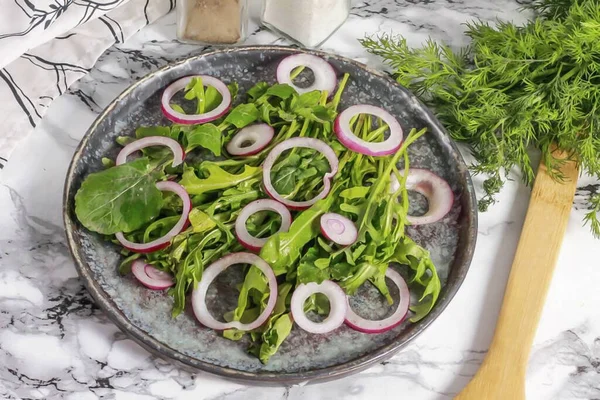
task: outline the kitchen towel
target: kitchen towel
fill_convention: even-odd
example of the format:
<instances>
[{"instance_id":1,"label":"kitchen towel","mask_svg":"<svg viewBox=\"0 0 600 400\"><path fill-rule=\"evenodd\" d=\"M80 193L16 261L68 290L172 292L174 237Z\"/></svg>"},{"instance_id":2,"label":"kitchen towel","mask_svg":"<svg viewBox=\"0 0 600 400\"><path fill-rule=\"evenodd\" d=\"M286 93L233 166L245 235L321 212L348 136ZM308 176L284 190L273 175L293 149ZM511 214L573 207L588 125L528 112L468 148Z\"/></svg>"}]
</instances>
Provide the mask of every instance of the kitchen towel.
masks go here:
<instances>
[{"instance_id":1,"label":"kitchen towel","mask_svg":"<svg viewBox=\"0 0 600 400\"><path fill-rule=\"evenodd\" d=\"M21 140L31 133L53 100L66 91L71 84L86 74L106 49L116 43L121 43L140 29L172 10L176 0L3 0L0 13L0 109L3 121L3 128L0 132L0 169L6 163L12 151Z\"/></svg>"}]
</instances>

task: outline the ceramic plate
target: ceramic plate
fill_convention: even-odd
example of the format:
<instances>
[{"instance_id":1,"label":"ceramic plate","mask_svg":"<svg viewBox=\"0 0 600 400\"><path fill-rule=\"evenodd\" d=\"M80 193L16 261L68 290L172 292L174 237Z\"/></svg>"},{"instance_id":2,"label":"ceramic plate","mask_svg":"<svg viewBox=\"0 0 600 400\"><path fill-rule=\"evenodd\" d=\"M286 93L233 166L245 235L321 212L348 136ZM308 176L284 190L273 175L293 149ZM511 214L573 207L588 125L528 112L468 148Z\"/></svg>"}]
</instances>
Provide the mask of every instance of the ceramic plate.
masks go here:
<instances>
[{"instance_id":1,"label":"ceramic plate","mask_svg":"<svg viewBox=\"0 0 600 400\"><path fill-rule=\"evenodd\" d=\"M341 103L341 109L354 104L365 103L382 107L395 115L406 132L413 128L427 127L430 132L409 148L411 166L432 170L448 181L454 192L456 200L450 213L439 223L410 228L408 235L430 250L443 284L442 292L436 305L427 317L415 324L407 322L383 334L362 334L343 326L329 335L311 335L296 327L267 365L263 365L253 356L247 354L247 341L233 342L223 338L215 331L201 327L194 317L188 304L187 311L176 319L169 317L173 300L165 293L146 289L129 276L120 276L117 271L120 258L117 247L83 228L74 216L74 195L87 175L102 168L101 157L115 158L119 148L114 139L121 135L133 136L137 126L169 124L160 111L160 96L163 88L178 78L192 74L212 75L226 82L238 82L241 94L259 80L274 83L276 67L285 56L304 51L292 48L257 46L212 51L165 67L143 78L125 91L107 107L87 132L74 156L67 175L64 198L64 218L69 245L81 278L98 304L119 327L150 352L185 366L237 379L286 384L337 378L366 368L391 356L422 332L446 307L458 289L467 272L475 246L477 215L473 187L466 167L459 153L437 120L413 95L386 76L351 60L334 55L309 51L329 61L340 74L347 72L352 76ZM363 295L366 300L357 305L364 312L377 308L381 300L374 288L364 288ZM236 278L228 276L220 278L221 286L232 287L227 280ZM235 301L235 292L230 296Z\"/></svg>"}]
</instances>

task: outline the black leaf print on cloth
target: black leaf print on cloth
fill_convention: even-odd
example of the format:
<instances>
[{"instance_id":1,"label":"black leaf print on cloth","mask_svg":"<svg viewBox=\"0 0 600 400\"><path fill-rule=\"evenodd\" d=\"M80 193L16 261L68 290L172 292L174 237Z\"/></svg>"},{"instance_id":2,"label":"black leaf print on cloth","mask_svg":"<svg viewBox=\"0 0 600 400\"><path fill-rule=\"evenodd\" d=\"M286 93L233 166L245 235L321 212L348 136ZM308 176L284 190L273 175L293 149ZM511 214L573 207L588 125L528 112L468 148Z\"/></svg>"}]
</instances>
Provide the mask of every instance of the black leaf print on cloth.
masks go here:
<instances>
[{"instance_id":1,"label":"black leaf print on cloth","mask_svg":"<svg viewBox=\"0 0 600 400\"><path fill-rule=\"evenodd\" d=\"M136 2L136 0L1 0L0 12L3 16L3 21L9 21L0 26L0 68L5 66L23 53L41 45L57 36L61 37L69 34L69 30L96 19L131 1ZM140 4L139 11L144 6ZM143 18L139 14L136 18Z\"/></svg>"},{"instance_id":2,"label":"black leaf print on cloth","mask_svg":"<svg viewBox=\"0 0 600 400\"><path fill-rule=\"evenodd\" d=\"M31 100L15 82L13 78L9 72L4 69L0 71L0 76L6 83L8 87L13 95L15 100L19 105L23 111L26 115L29 122L32 127L35 127L36 125L33 114L34 112L39 119L41 116L37 111Z\"/></svg>"},{"instance_id":3,"label":"black leaf print on cloth","mask_svg":"<svg viewBox=\"0 0 600 400\"><path fill-rule=\"evenodd\" d=\"M66 9L73 3L73 0L63 0L62 4L55 0L56 2L49 5L48 11L37 7L30 0L15 0L16 5L30 18L29 26L24 30L17 32L11 32L0 34L0 39L4 39L9 37L24 36L37 27L43 24L43 29L46 29L63 14Z\"/></svg>"},{"instance_id":4,"label":"black leaf print on cloth","mask_svg":"<svg viewBox=\"0 0 600 400\"><path fill-rule=\"evenodd\" d=\"M99 20L105 24L111 33L114 38L115 43L123 43L124 37L123 31L119 23L113 19L105 15L106 16L99 17Z\"/></svg>"},{"instance_id":5,"label":"black leaf print on cloth","mask_svg":"<svg viewBox=\"0 0 600 400\"><path fill-rule=\"evenodd\" d=\"M14 147L35 128L54 99L66 92L73 83L88 73L102 53L116 43L122 43L141 28L174 9L174 0L10 0L9 6L2 4L2 10L21 16L25 13L31 23L19 30L14 28L12 33L3 32L4 26L0 27L0 33L5 38L0 41L0 102L3 106L3 128L0 132L0 168L4 167ZM96 112L101 110L92 95L82 94L78 99ZM31 37L44 33L43 29L46 24L52 27L51 31L56 37ZM83 126L82 131L88 128Z\"/></svg>"},{"instance_id":6,"label":"black leaf print on cloth","mask_svg":"<svg viewBox=\"0 0 600 400\"><path fill-rule=\"evenodd\" d=\"M21 58L27 60L34 65L47 71L54 71L56 78L56 87L59 93L59 95L65 92L68 88L70 84L70 79L68 79L67 74L72 72L84 75L90 70L74 64L58 62L54 62L32 54L25 53Z\"/></svg>"}]
</instances>

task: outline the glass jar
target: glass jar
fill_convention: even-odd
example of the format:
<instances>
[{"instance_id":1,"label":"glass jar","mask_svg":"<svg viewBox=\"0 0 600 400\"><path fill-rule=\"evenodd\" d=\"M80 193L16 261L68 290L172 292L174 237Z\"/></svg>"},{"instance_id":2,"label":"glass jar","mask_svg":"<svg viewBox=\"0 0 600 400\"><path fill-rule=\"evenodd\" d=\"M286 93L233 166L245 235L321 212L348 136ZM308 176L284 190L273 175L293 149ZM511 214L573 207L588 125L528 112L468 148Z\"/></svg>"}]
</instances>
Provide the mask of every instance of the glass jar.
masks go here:
<instances>
[{"instance_id":1,"label":"glass jar","mask_svg":"<svg viewBox=\"0 0 600 400\"><path fill-rule=\"evenodd\" d=\"M317 47L330 37L347 19L351 7L350 0L263 0L261 19L262 24L268 28L306 47Z\"/></svg>"},{"instance_id":2,"label":"glass jar","mask_svg":"<svg viewBox=\"0 0 600 400\"><path fill-rule=\"evenodd\" d=\"M221 45L234 44L244 40L247 36L248 14L247 0L177 0L177 36L179 40L187 42L195 42L205 44Z\"/></svg>"}]
</instances>

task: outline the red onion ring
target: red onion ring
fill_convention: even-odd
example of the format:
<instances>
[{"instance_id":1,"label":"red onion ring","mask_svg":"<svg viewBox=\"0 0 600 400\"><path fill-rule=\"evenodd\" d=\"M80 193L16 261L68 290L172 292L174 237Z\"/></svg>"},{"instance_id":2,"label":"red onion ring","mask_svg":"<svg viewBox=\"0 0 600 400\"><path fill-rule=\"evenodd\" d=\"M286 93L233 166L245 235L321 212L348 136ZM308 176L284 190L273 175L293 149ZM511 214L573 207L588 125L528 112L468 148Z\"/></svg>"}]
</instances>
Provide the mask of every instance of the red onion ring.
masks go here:
<instances>
[{"instance_id":1,"label":"red onion ring","mask_svg":"<svg viewBox=\"0 0 600 400\"><path fill-rule=\"evenodd\" d=\"M174 159L172 165L174 167L180 165L185 157L185 152L182 146L175 140L167 137L159 136L151 136L136 140L125 146L118 154L115 164L120 165L125 163L129 155L144 148L157 145L169 147L173 153Z\"/></svg>"},{"instance_id":2,"label":"red onion ring","mask_svg":"<svg viewBox=\"0 0 600 400\"><path fill-rule=\"evenodd\" d=\"M281 225L277 233L280 232L288 232L292 218L289 210L282 204L274 200L268 199L261 199L252 202L245 206L241 211L235 223L235 229L236 235L240 243L249 250L256 252L262 248L268 239L269 238L256 238L249 233L246 227L246 222L249 217L259 211L268 210L278 213L281 217Z\"/></svg>"},{"instance_id":3,"label":"red onion ring","mask_svg":"<svg viewBox=\"0 0 600 400\"><path fill-rule=\"evenodd\" d=\"M255 154L259 152L267 146L272 140L274 136L274 129L267 124L262 123L248 126L241 129L229 142L226 147L228 153L235 156L247 156ZM242 147L242 144L248 141L253 143L249 146Z\"/></svg>"},{"instance_id":4,"label":"red onion ring","mask_svg":"<svg viewBox=\"0 0 600 400\"><path fill-rule=\"evenodd\" d=\"M191 200L184 187L175 182L169 181L163 181L156 184L157 188L162 191L169 191L174 193L182 199L183 203L183 211L180 219L168 233L160 238L147 243L135 243L130 241L125 238L122 232L118 232L115 236L122 246L133 252L140 253L148 253L162 249L170 245L171 239L185 229L188 222L188 218L191 208Z\"/></svg>"},{"instance_id":5,"label":"red onion ring","mask_svg":"<svg viewBox=\"0 0 600 400\"><path fill-rule=\"evenodd\" d=\"M322 91L326 91L331 94L335 90L337 83L337 79L336 72L330 64L318 56L307 54L294 54L283 59L279 64L277 68L277 81L281 84L287 84L294 88L300 94L316 90ZM312 69L314 76L314 81L310 86L303 88L296 86L293 82L290 76L292 70L299 66L303 66Z\"/></svg>"},{"instance_id":6,"label":"red onion ring","mask_svg":"<svg viewBox=\"0 0 600 400\"><path fill-rule=\"evenodd\" d=\"M347 304L346 295L339 285L330 280L326 280L319 284L312 282L305 284L300 284L293 293L291 301L291 312L295 322L299 327L310 333L321 334L330 332L338 328L343 324L347 310ZM316 293L321 293L328 297L330 304L330 312L323 322L319 323L309 320L304 311L304 304L307 298Z\"/></svg>"},{"instance_id":7,"label":"red onion ring","mask_svg":"<svg viewBox=\"0 0 600 400\"><path fill-rule=\"evenodd\" d=\"M174 285L175 283L171 274L161 271L141 260L135 260L132 264L131 269L133 274L139 282L150 289L157 290L163 290Z\"/></svg>"},{"instance_id":8,"label":"red onion ring","mask_svg":"<svg viewBox=\"0 0 600 400\"><path fill-rule=\"evenodd\" d=\"M244 331L249 331L257 328L266 322L273 310L277 299L277 281L272 269L265 261L256 255L251 253L233 253L223 257L212 264L204 271L202 278L197 287L192 294L192 304L195 316L201 324L209 328L217 330L224 330L233 328ZM268 301L266 307L256 320L248 324L244 324L239 321L232 321L228 323L220 322L213 317L207 307L206 302L206 294L209 287L213 280L222 272L232 265L241 263L250 264L260 269L267 278L270 292Z\"/></svg>"},{"instance_id":9,"label":"red onion ring","mask_svg":"<svg viewBox=\"0 0 600 400\"><path fill-rule=\"evenodd\" d=\"M395 153L401 146L403 139L403 132L402 128L394 116L382 108L370 105L355 105L346 109L337 116L335 123L334 129L339 141L349 149L355 152L371 156L383 156ZM350 124L351 119L360 114L370 114L382 119L388 125L390 132L389 138L382 142L368 142L357 137L352 131Z\"/></svg>"},{"instance_id":10,"label":"red onion ring","mask_svg":"<svg viewBox=\"0 0 600 400\"><path fill-rule=\"evenodd\" d=\"M274 147L265 160L263 164L263 182L266 193L272 198L294 210L302 210L308 208L319 200L325 198L329 193L331 186L331 180L337 173L339 162L335 153L331 147L324 142L318 139L301 137L296 137L284 141ZM297 147L310 148L322 153L326 158L330 165L331 171L325 174L323 178L324 188L319 194L310 200L299 202L286 199L279 194L272 185L270 174L272 168L279 155L285 151Z\"/></svg>"},{"instance_id":11,"label":"red onion ring","mask_svg":"<svg viewBox=\"0 0 600 400\"><path fill-rule=\"evenodd\" d=\"M320 225L322 234L328 239L340 245L347 246L352 244L358 239L358 231L354 223L349 219L337 213L326 213L321 216Z\"/></svg>"},{"instance_id":12,"label":"red onion ring","mask_svg":"<svg viewBox=\"0 0 600 400\"><path fill-rule=\"evenodd\" d=\"M345 319L346 324L355 330L365 333L382 333L392 329L402 323L408 312L410 301L410 294L406 283L400 274L388 266L385 276L392 280L399 290L400 300L394 313L390 316L381 320L367 320L357 315L350 306L349 298L347 295L347 311Z\"/></svg>"},{"instance_id":13,"label":"red onion ring","mask_svg":"<svg viewBox=\"0 0 600 400\"><path fill-rule=\"evenodd\" d=\"M424 169L414 168L410 168L406 183L407 190L418 192L427 198L429 209L424 215L418 216L407 216L408 221L413 225L419 225L433 223L437 222L447 215L451 209L454 202L454 194L446 181L432 172ZM400 186L395 174L391 174L391 193L395 192Z\"/></svg>"},{"instance_id":14,"label":"red onion ring","mask_svg":"<svg viewBox=\"0 0 600 400\"><path fill-rule=\"evenodd\" d=\"M220 79L205 75L195 75L182 78L174 82L165 89L162 95L161 102L161 108L164 115L170 120L176 123L188 125L206 123L217 119L224 115L229 110L231 103L231 94L227 86ZM201 114L184 114L176 111L170 106L170 101L175 94L186 87L193 78L201 78L204 85L213 87L222 95L222 102L214 109L208 112Z\"/></svg>"}]
</instances>

